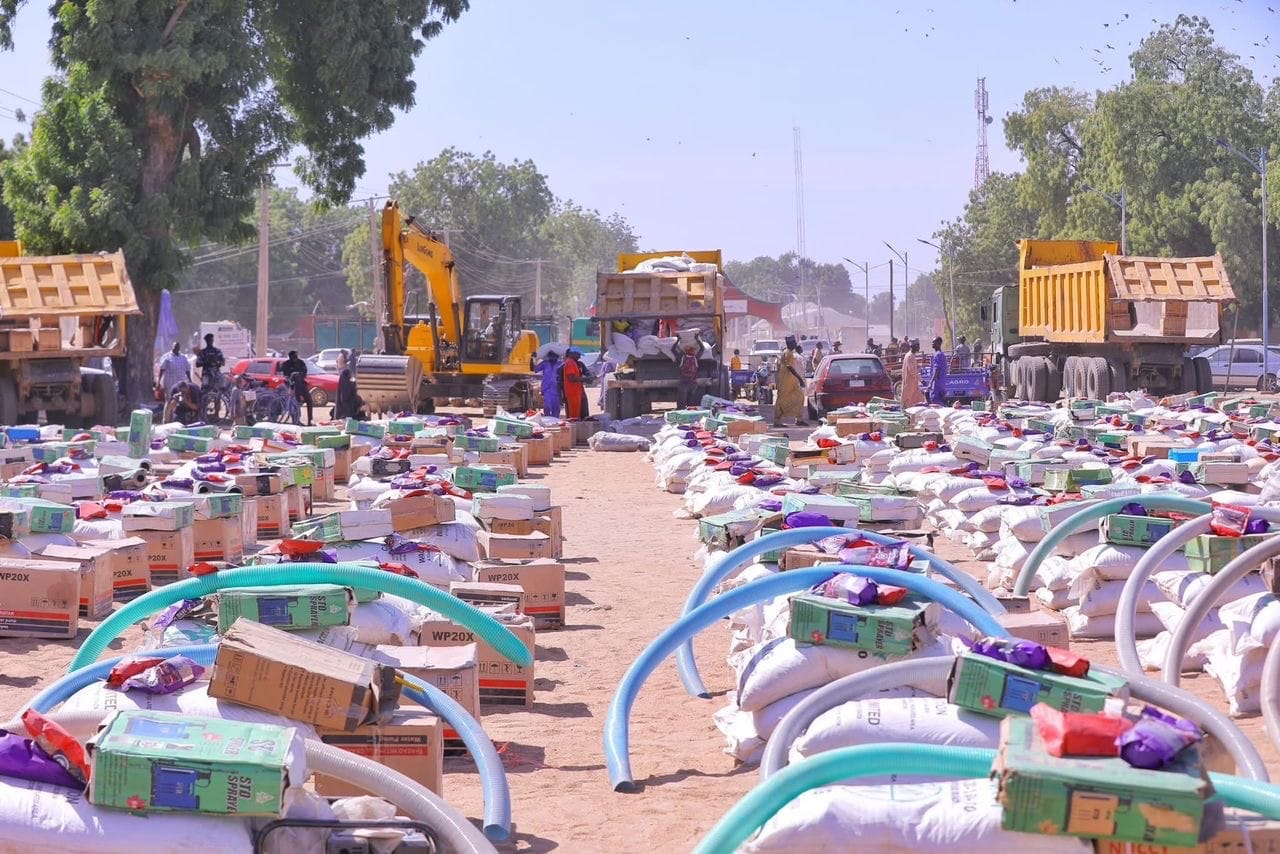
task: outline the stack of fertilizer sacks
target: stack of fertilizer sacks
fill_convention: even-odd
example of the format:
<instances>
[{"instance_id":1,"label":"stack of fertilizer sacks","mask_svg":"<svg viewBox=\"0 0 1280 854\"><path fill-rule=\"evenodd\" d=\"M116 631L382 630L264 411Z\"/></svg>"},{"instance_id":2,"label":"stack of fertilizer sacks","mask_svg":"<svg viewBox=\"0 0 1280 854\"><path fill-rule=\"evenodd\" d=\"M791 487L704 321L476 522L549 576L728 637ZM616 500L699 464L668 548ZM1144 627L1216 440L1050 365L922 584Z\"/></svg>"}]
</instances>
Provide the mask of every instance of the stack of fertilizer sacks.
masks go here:
<instances>
[{"instance_id":1,"label":"stack of fertilizer sacks","mask_svg":"<svg viewBox=\"0 0 1280 854\"><path fill-rule=\"evenodd\" d=\"M512 664L469 630L414 602L374 590L305 581L306 565L350 562L417 579L494 614L533 651L535 631L564 627L565 597L561 512L546 486L519 480L531 467L546 466L575 444L569 424L502 414L480 427L455 417L410 417L309 427L275 424L234 427L153 425L150 412L139 410L126 428L85 430L17 426L0 433L0 535L0 637L65 640L151 589L237 566L254 565L300 575L299 584L223 590L202 599L184 599L145 620L145 639L128 663L134 679L123 688L94 683L67 698L62 710L181 714L224 739L266 737L255 726L326 741L381 762L441 794L444 756L466 753L458 734L402 695L393 673L403 671L446 692L477 720L485 709L533 706L533 669ZM191 850L245 850L250 825L238 816L276 817L304 798L305 764L291 734L275 769L277 792L263 790L258 777L239 800L215 786L202 796L144 797L103 784L89 788L87 805L76 791L1 776L0 836L39 845L52 826L63 827L60 849L139 850L138 827L111 812L114 806L145 815L212 813L222 818ZM212 668L182 658L161 666L146 657L147 649L219 643ZM345 781L316 774L313 790L327 797L366 794ZM329 815L312 800L308 818ZM349 707L325 699L351 696ZM109 754L90 745L90 758Z\"/></svg>"},{"instance_id":2,"label":"stack of fertilizer sacks","mask_svg":"<svg viewBox=\"0 0 1280 854\"><path fill-rule=\"evenodd\" d=\"M658 488L685 497L678 515L696 518L701 545L694 559L708 569L730 549L775 530L828 523L887 534L889 545L838 537L762 555L719 585L715 595L776 572L827 563L863 563L902 567L940 580L927 553L908 554L907 545L926 546L935 533L966 545L989 566L985 582L1010 611L999 619L1015 638L1065 651L1073 638L1112 638L1123 581L1166 520L1134 506L1065 537L1033 575L1031 598L1011 595L1030 550L1085 502L1158 492L1215 502L1245 507L1280 495L1280 471L1269 439L1280 431L1264 406L1209 398L1152 401L1134 394L1110 402L1076 401L1065 407L1007 406L996 412L922 407L903 412L886 400L834 413L803 442L767 436L764 423L705 401L703 410L671 411L650 452ZM843 746L903 742L999 748L1002 718L1030 721L1011 686L1026 679L1041 683L1040 698L1070 695L1062 710L1092 712L1129 697L1126 680L1098 672L1059 695L1047 687L1056 677L984 656L974 628L924 602L861 599L866 580L845 574L816 589L748 607L732 616L728 660L737 678L728 705L714 714L728 753L745 763L757 762L780 720L805 697L833 680L895 660L959 655L947 679L903 686L826 711L788 748L792 761ZM997 779L952 782L902 773L812 791L788 805L741 849L751 851L816 850L852 839L877 850L985 850L1002 842L1037 851L1093 851L1093 842L1057 836L1025 836L1038 825L1006 822ZM1280 626L1280 602L1259 573L1253 573L1225 598L1189 656L1222 680L1232 714L1256 712L1261 659ZM1139 597L1136 628L1144 661L1156 667L1182 609L1222 565L1257 540L1216 536L1178 552L1160 567ZM1195 816L1194 832L1162 836L1188 846L1217 826L1212 817ZM1252 828L1256 841L1276 827Z\"/></svg>"}]
</instances>

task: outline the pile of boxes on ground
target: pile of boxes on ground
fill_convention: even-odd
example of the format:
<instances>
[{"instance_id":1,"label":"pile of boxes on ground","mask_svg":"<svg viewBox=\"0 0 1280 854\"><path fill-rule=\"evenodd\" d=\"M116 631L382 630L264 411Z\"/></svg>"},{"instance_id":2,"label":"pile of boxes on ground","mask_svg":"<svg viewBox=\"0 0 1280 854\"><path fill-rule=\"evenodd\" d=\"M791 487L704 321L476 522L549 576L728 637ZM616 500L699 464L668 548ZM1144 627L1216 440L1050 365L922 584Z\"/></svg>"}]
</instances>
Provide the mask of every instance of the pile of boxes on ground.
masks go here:
<instances>
[{"instance_id":1,"label":"pile of boxes on ground","mask_svg":"<svg viewBox=\"0 0 1280 854\"><path fill-rule=\"evenodd\" d=\"M536 631L562 628L566 617L561 512L546 487L521 478L587 440L588 428L505 415L473 430L464 419L431 416L308 427L260 424L228 431L206 426L153 425L151 413L141 409L121 431L13 427L0 434L0 517L5 549L0 556L0 637L75 639L82 618L94 621L157 586L239 566L285 571L303 564L349 562L416 578L496 616L534 652ZM441 793L443 756L466 752L457 733L401 695L396 669L438 687L479 720L486 706L533 706L534 672L508 661L474 633L417 603L370 589L305 581L296 584L228 589L200 600L182 601L149 620L143 649L219 642L215 665L194 683L159 697L92 685L69 699L65 708L170 712L285 724L400 771ZM212 790L164 805L116 803L105 785L90 803L139 810L264 814ZM364 793L341 780L317 777L315 791L333 796ZM99 757L113 741L106 736L98 740ZM270 815L282 801L265 799Z\"/></svg>"},{"instance_id":2,"label":"pile of boxes on ground","mask_svg":"<svg viewBox=\"0 0 1280 854\"><path fill-rule=\"evenodd\" d=\"M777 572L827 563L870 564L921 573L940 581L927 552L911 554L910 544L931 549L935 535L967 543L991 568L987 583L1010 612L998 618L1015 638L1067 651L1073 637L1114 637L1115 609L1126 577L1148 545L1183 520L1132 507L1065 539L1035 575L1032 597L1010 593L1031 548L1084 501L1160 492L1205 500L1205 514L1217 503L1244 508L1280 495L1280 471L1271 442L1280 432L1270 403L1211 396L1154 401L1133 395L1110 401L1075 401L1065 408L1003 406L997 411L924 407L905 412L887 399L833 414L803 442L766 434L758 419L730 413L708 399L701 410L672 411L650 450L658 487L683 496L685 514L698 520L696 561L708 569L729 550L776 530L829 523L884 534L889 544L841 536L766 553L721 584L718 593ZM846 580L745 608L732 617L728 661L738 677L728 705L714 715L732 756L756 763L779 721L806 696L835 679L908 657L957 656L948 676L839 706L819 717L789 749L794 759L851 744L918 741L1000 748L1000 717L1024 716L1037 701L1073 711L1101 710L1107 697L1127 698L1127 682L1098 673L1086 678L1033 671L969 652L978 635L971 626L912 594L889 603L855 596L865 579ZM1224 601L1190 656L1222 680L1232 713L1256 712L1262 657L1280 625L1280 603L1264 573L1252 573ZM1169 634L1185 606L1226 563L1262 535L1197 537L1160 569L1140 598L1137 625L1144 659L1162 665ZM816 827L854 829L831 816L857 801L857 792L834 792L820 809L813 800L787 808L745 850L781 850L789 846L834 844L835 837L803 835ZM992 783L951 799L977 802L1001 830L1035 831L1034 814L1005 821L1010 801ZM1152 842L1150 824L1120 832L1114 822L1095 837ZM1197 757L1189 773L1198 786L1204 771ZM1185 837L1164 836L1165 844L1189 844ZM1186 802L1204 808L1199 794Z\"/></svg>"}]
</instances>

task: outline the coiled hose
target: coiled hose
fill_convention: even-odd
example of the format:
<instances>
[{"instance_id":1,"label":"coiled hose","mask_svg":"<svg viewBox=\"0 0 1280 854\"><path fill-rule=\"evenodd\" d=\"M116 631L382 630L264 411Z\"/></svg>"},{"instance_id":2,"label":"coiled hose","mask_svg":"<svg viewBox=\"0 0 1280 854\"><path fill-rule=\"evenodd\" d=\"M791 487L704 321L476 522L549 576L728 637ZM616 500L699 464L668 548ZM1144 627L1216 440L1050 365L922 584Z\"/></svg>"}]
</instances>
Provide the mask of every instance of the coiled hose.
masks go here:
<instances>
[{"instance_id":1,"label":"coiled hose","mask_svg":"<svg viewBox=\"0 0 1280 854\"><path fill-rule=\"evenodd\" d=\"M436 687L400 672L404 696L437 714L458 733L474 760L481 780L483 796L483 823L485 835L497 842L508 838L511 819L510 793L504 767L496 750L481 726L462 706ZM24 707L45 713L83 688L105 679L115 665L131 655L127 655L97 662L65 675L31 699ZM206 667L212 666L217 650L216 644L146 650L138 654L158 658L166 658L183 655ZM1 730L22 732L21 710L12 720L0 726Z\"/></svg>"},{"instance_id":2,"label":"coiled hose","mask_svg":"<svg viewBox=\"0 0 1280 854\"><path fill-rule=\"evenodd\" d=\"M1038 543L1028 556L1016 580L1014 594L1021 596L1028 595L1031 582L1040 565L1065 538L1085 527L1088 523L1107 515L1121 512L1126 505L1137 503L1148 509L1167 510L1192 514L1197 516L1203 514L1208 506L1205 502L1176 495L1147 494L1121 497L1088 504L1053 529Z\"/></svg>"},{"instance_id":3,"label":"coiled hose","mask_svg":"<svg viewBox=\"0 0 1280 854\"><path fill-rule=\"evenodd\" d=\"M705 602L715 586L732 573L766 552L810 543L833 536L858 537L880 544L898 542L892 536L842 527L807 527L774 532L745 543L724 555L698 579L685 602L682 614L687 614ZM929 561L932 569L953 583L977 602L990 614L1005 614L1005 607L971 575L919 546L909 544L909 553L915 558ZM702 682L694 654L692 639L680 645L676 652L678 671L683 685L690 695L706 699L710 696Z\"/></svg>"},{"instance_id":4,"label":"coiled hose","mask_svg":"<svg viewBox=\"0 0 1280 854\"><path fill-rule=\"evenodd\" d=\"M684 641L703 629L744 607L819 584L842 572L855 572L876 582L900 586L934 601L965 619L986 635L1007 638L1008 632L997 620L964 595L918 574L895 570L854 565L834 565L785 572L751 582L724 594L682 616L650 643L628 669L612 699L605 724L604 749L607 771L615 791L626 792L634 790L629 758L629 716L640 688L654 669Z\"/></svg>"},{"instance_id":5,"label":"coiled hose","mask_svg":"<svg viewBox=\"0 0 1280 854\"><path fill-rule=\"evenodd\" d=\"M1273 643L1264 660L1261 685L1261 704L1266 730L1273 743L1280 749L1280 652L1280 643Z\"/></svg>"},{"instance_id":6,"label":"coiled hose","mask_svg":"<svg viewBox=\"0 0 1280 854\"><path fill-rule=\"evenodd\" d=\"M787 766L791 745L819 715L844 703L859 699L878 691L946 679L955 658L929 658L888 663L864 672L840 678L815 691L790 710L775 728L766 745L761 765L761 776L766 779ZM1128 680L1131 694L1136 699L1151 703L1198 724L1228 750L1240 772L1253 780L1268 781L1269 777L1263 760L1249 738L1222 712L1192 695L1145 676L1125 674L1093 664L1091 670L1120 676Z\"/></svg>"},{"instance_id":7,"label":"coiled hose","mask_svg":"<svg viewBox=\"0 0 1280 854\"><path fill-rule=\"evenodd\" d=\"M1200 594L1187 606L1185 615L1174 632L1168 651L1162 676L1165 682L1177 686L1180 682L1182 660L1190 646L1192 634L1202 623L1208 613L1234 584L1258 567L1266 560L1280 554L1280 535L1266 539L1235 558L1216 574Z\"/></svg>"},{"instance_id":8,"label":"coiled hose","mask_svg":"<svg viewBox=\"0 0 1280 854\"><path fill-rule=\"evenodd\" d=\"M227 588L329 583L376 590L405 598L429 608L469 629L509 660L523 667L533 664L533 655L517 637L493 617L466 603L419 580L351 563L298 563L292 564L234 569L181 581L155 589L134 600L112 614L90 633L68 667L69 671L77 670L92 662L131 624L183 599L196 599Z\"/></svg>"},{"instance_id":9,"label":"coiled hose","mask_svg":"<svg viewBox=\"0 0 1280 854\"><path fill-rule=\"evenodd\" d=\"M696 854L730 854L788 803L808 790L848 779L889 774L927 774L958 779L987 777L997 752L993 749L934 745L890 743L847 747L815 755L788 767L758 785L725 814L695 850ZM1228 806L1246 809L1272 819L1280 819L1280 788L1267 784L1210 772L1209 777L1219 798Z\"/></svg>"},{"instance_id":10,"label":"coiled hose","mask_svg":"<svg viewBox=\"0 0 1280 854\"><path fill-rule=\"evenodd\" d=\"M469 820L439 796L399 772L360 756L313 740L304 740L307 766L310 771L325 774L347 781L392 803L412 818L427 824L437 831L449 851L487 853L495 851L493 845L474 826ZM51 713L49 717L77 737L83 738L93 734L109 711L101 710L83 710L74 712L64 711Z\"/></svg>"}]
</instances>

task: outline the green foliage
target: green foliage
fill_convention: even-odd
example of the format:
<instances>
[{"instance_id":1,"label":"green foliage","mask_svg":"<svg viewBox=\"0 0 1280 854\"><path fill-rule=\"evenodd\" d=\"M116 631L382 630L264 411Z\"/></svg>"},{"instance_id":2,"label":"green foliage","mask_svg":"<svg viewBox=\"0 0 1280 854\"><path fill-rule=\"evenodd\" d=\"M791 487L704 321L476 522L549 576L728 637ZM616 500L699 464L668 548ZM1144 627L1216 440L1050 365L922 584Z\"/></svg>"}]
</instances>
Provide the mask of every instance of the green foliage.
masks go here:
<instances>
[{"instance_id":1,"label":"green foliage","mask_svg":"<svg viewBox=\"0 0 1280 854\"><path fill-rule=\"evenodd\" d=\"M26 140L20 135L16 135L11 144L7 146L2 138L0 141L0 240L11 240L16 238L15 227L12 211L6 206L3 200L3 190L4 186L3 173L3 166L4 162L13 158L26 146Z\"/></svg>"},{"instance_id":2,"label":"green foliage","mask_svg":"<svg viewBox=\"0 0 1280 854\"><path fill-rule=\"evenodd\" d=\"M618 253L638 251L638 238L627 221L616 213L604 218L597 210L582 208L571 201L557 202L554 212L544 222L540 230L542 246L539 254L552 260L543 267L543 313L560 315L584 316L594 298L596 272L616 270Z\"/></svg>"},{"instance_id":3,"label":"green foliage","mask_svg":"<svg viewBox=\"0 0 1280 854\"><path fill-rule=\"evenodd\" d=\"M360 139L390 125L395 111L414 106L413 66L424 42L467 9L467 0L388 0L378 3L314 0L301 4L277 0L110 0L58 0L54 5L53 59L66 80L48 82L29 148L3 168L5 202L13 211L19 235L39 251L86 251L123 246L146 321L129 324L129 348L135 352L150 352L159 289L178 285L188 246L205 239L234 242L251 236L255 192L273 164L291 150L303 150L300 177L323 201L342 204L365 167ZM150 386L150 367L144 358L129 361L131 389L136 397ZM6 45L19 0L0 0L0 45Z\"/></svg>"},{"instance_id":4,"label":"green foliage","mask_svg":"<svg viewBox=\"0 0 1280 854\"><path fill-rule=\"evenodd\" d=\"M730 261L725 264L726 275L736 286L757 299L772 302L787 302L800 292L801 269L796 252L787 252L777 257L759 256L749 261ZM824 306L848 314L859 316L863 315L865 299L862 293L856 293L847 269L843 265L834 263L819 263L807 258L803 262L806 292L802 297L811 303L819 293Z\"/></svg>"}]
</instances>

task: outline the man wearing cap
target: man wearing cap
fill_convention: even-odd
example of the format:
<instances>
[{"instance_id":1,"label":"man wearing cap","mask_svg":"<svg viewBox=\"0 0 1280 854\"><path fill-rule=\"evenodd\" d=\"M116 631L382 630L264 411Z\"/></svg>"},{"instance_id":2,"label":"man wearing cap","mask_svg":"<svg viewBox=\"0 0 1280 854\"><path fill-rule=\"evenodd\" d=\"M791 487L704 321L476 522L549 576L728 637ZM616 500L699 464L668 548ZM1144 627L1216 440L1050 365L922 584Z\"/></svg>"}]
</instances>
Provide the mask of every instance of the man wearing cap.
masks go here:
<instances>
[{"instance_id":1,"label":"man wearing cap","mask_svg":"<svg viewBox=\"0 0 1280 854\"><path fill-rule=\"evenodd\" d=\"M787 336L785 340L785 348L780 358L777 375L777 402L775 408L774 427L782 427L782 419L790 417L795 418L796 426L807 426L804 416L804 380L800 368L800 347L795 336Z\"/></svg>"},{"instance_id":2,"label":"man wearing cap","mask_svg":"<svg viewBox=\"0 0 1280 854\"><path fill-rule=\"evenodd\" d=\"M933 353L931 357L930 372L929 394L928 398L930 403L941 404L945 403L945 385L948 374L948 359L942 349L943 343L942 337L938 336L932 340Z\"/></svg>"}]
</instances>

